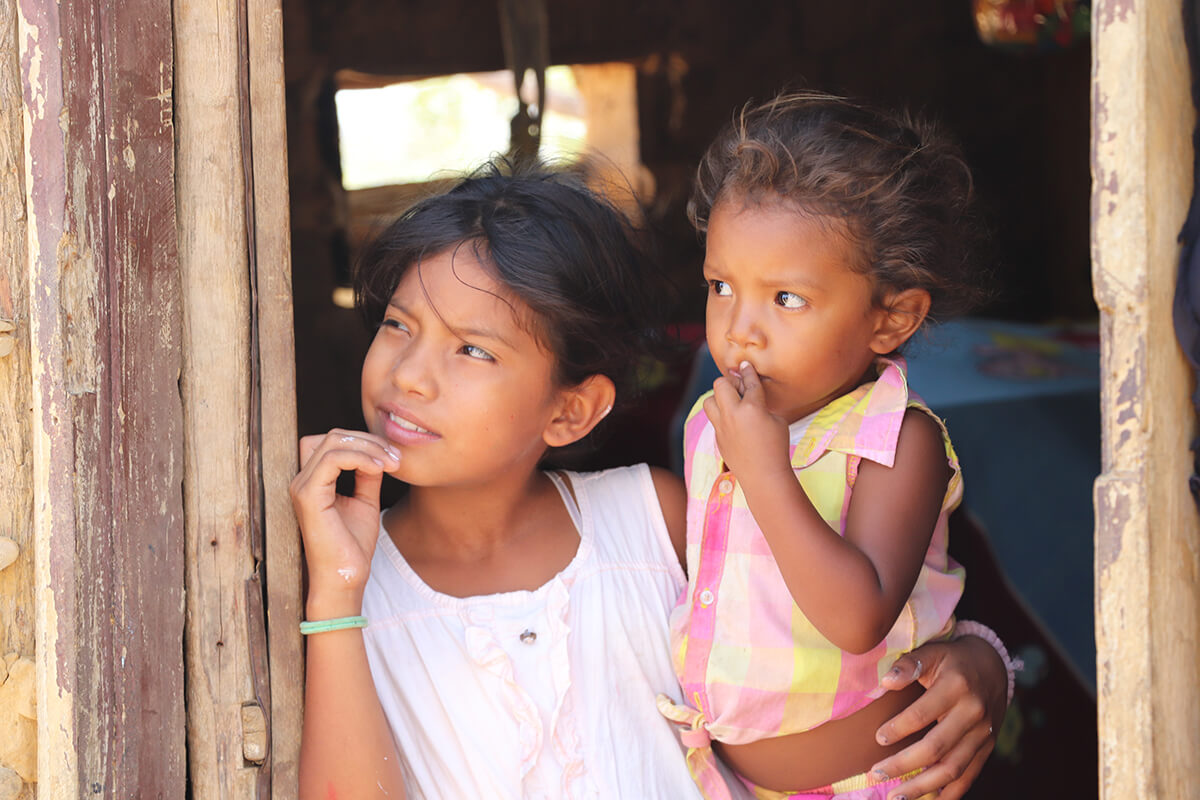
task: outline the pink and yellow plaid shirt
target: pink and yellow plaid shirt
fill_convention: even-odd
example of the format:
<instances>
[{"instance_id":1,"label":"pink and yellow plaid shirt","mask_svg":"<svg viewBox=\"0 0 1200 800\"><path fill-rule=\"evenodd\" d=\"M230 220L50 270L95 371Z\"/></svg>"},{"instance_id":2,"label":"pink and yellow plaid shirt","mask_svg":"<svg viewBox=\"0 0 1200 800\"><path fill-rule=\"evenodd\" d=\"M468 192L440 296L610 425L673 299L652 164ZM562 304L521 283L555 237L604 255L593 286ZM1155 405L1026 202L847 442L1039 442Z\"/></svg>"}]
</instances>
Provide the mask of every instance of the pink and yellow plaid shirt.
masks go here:
<instances>
[{"instance_id":1,"label":"pink and yellow plaid shirt","mask_svg":"<svg viewBox=\"0 0 1200 800\"><path fill-rule=\"evenodd\" d=\"M735 745L805 731L860 710L880 695L879 680L899 656L924 642L948 634L953 626L953 612L963 588L964 571L947 556L947 517L961 500L962 486L958 460L942 425L947 459L953 471L927 554L912 594L890 632L872 651L859 655L841 651L821 635L795 605L733 474L725 470L700 399L691 411L685 431L685 473L688 489L687 542L688 588L671 615L673 660L688 707L659 702L664 715L688 727L683 736L691 761L696 748L707 749L709 737ZM857 468L862 457L892 467L900 428L908 406L931 413L907 387L904 360L877 359L878 380L863 385L790 427L793 465L797 477L823 519L842 535Z\"/></svg>"}]
</instances>

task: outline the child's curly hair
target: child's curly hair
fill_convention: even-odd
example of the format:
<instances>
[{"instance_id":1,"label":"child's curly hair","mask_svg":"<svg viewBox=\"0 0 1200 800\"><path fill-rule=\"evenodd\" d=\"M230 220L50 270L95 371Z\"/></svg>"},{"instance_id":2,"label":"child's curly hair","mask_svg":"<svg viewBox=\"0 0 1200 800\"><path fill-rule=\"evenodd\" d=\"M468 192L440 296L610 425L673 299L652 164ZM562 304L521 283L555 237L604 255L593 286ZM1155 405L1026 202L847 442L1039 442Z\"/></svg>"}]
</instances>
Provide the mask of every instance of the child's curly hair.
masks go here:
<instances>
[{"instance_id":1,"label":"child's curly hair","mask_svg":"<svg viewBox=\"0 0 1200 800\"><path fill-rule=\"evenodd\" d=\"M746 104L707 150L699 166L688 213L694 227L704 235L714 206L730 197L748 203L783 201L805 215L838 219L860 258L851 267L873 278L877 305L890 293L919 287L931 293L930 319L942 320L965 312L987 297L970 257L971 243L979 234L970 212L973 187L970 171L959 149L931 123L908 114L873 109L848 99L814 91L786 92L760 105Z\"/></svg>"}]
</instances>

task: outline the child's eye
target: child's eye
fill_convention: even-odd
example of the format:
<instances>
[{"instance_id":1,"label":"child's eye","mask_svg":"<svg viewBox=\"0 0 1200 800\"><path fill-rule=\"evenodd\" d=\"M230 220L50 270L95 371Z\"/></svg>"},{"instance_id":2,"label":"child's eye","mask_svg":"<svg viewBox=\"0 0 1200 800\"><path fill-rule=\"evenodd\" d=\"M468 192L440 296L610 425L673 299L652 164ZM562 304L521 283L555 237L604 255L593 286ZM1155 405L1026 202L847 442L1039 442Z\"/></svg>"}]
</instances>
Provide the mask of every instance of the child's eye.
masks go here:
<instances>
[{"instance_id":1,"label":"child's eye","mask_svg":"<svg viewBox=\"0 0 1200 800\"><path fill-rule=\"evenodd\" d=\"M381 327L392 328L404 332L410 332L408 326L400 320L393 318L385 318L381 324Z\"/></svg>"},{"instance_id":2,"label":"child's eye","mask_svg":"<svg viewBox=\"0 0 1200 800\"><path fill-rule=\"evenodd\" d=\"M495 361L494 357L485 350L477 346L469 344L465 344L460 348L459 352L472 358L485 361Z\"/></svg>"},{"instance_id":3,"label":"child's eye","mask_svg":"<svg viewBox=\"0 0 1200 800\"><path fill-rule=\"evenodd\" d=\"M733 293L728 283L720 280L713 279L708 282L711 290L715 294L719 296L729 296Z\"/></svg>"},{"instance_id":4,"label":"child's eye","mask_svg":"<svg viewBox=\"0 0 1200 800\"><path fill-rule=\"evenodd\" d=\"M807 305L807 301L802 297L794 293L785 291L782 291L776 294L776 303L782 307L791 309L800 308Z\"/></svg>"}]
</instances>

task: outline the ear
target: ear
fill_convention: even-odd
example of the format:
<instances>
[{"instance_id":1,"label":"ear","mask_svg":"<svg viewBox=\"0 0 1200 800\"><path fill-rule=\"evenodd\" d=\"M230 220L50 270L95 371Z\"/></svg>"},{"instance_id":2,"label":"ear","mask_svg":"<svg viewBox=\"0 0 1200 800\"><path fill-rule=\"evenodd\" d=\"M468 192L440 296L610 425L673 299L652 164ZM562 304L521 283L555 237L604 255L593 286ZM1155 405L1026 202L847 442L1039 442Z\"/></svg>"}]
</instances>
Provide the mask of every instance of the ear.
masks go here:
<instances>
[{"instance_id":1,"label":"ear","mask_svg":"<svg viewBox=\"0 0 1200 800\"><path fill-rule=\"evenodd\" d=\"M927 289L911 288L885 296L881 309L877 309L875 334L872 339L871 346L872 351L882 356L897 350L918 330L928 314L931 304L931 298Z\"/></svg>"},{"instance_id":2,"label":"ear","mask_svg":"<svg viewBox=\"0 0 1200 800\"><path fill-rule=\"evenodd\" d=\"M543 433L544 442L551 447L561 447L582 439L611 411L615 400L615 388L612 380L603 375L592 375L576 386L562 390L559 407L556 414L548 423Z\"/></svg>"}]
</instances>

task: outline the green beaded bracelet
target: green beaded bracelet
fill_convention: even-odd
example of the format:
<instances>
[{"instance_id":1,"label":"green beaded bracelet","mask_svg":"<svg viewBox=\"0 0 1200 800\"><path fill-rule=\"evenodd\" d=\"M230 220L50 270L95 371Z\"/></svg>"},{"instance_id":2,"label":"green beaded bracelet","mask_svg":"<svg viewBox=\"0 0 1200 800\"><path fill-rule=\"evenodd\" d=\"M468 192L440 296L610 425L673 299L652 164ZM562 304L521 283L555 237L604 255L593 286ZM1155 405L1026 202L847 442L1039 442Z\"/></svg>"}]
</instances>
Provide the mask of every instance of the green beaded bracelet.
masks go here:
<instances>
[{"instance_id":1,"label":"green beaded bracelet","mask_svg":"<svg viewBox=\"0 0 1200 800\"><path fill-rule=\"evenodd\" d=\"M365 616L349 616L345 617L316 621L302 621L299 626L301 634L306 635L346 629L363 628L367 627L367 620Z\"/></svg>"}]
</instances>

